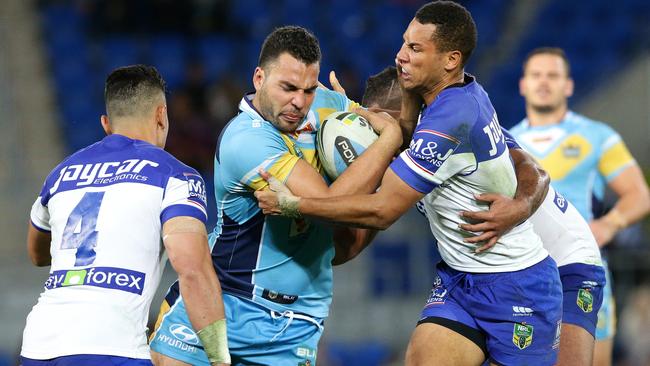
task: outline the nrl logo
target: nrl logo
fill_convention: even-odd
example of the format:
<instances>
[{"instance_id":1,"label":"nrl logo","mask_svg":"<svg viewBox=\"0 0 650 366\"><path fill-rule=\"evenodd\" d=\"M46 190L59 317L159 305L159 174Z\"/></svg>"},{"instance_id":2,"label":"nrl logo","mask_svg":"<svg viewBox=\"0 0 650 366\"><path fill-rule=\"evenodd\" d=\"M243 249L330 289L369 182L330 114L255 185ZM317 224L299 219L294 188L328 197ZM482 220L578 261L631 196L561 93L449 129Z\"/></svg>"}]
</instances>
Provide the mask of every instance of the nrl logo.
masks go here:
<instances>
[{"instance_id":1,"label":"nrl logo","mask_svg":"<svg viewBox=\"0 0 650 366\"><path fill-rule=\"evenodd\" d=\"M513 342L518 348L522 350L526 348L532 344L533 334L533 325L528 325L524 323L515 323L513 330L513 339L512 337Z\"/></svg>"},{"instance_id":2,"label":"nrl logo","mask_svg":"<svg viewBox=\"0 0 650 366\"><path fill-rule=\"evenodd\" d=\"M578 306L583 312L588 313L592 312L593 310L593 296L588 289L580 289L578 292L577 300L576 302Z\"/></svg>"}]
</instances>

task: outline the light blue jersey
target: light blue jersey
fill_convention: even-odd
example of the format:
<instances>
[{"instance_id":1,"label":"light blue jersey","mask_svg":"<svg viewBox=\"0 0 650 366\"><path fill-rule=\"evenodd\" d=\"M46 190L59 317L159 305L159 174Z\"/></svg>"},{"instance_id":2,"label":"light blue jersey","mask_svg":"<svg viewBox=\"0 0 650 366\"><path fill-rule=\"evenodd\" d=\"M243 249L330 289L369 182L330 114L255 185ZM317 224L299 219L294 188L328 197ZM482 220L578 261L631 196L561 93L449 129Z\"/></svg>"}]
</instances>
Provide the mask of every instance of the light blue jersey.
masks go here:
<instances>
[{"instance_id":1,"label":"light blue jersey","mask_svg":"<svg viewBox=\"0 0 650 366\"><path fill-rule=\"evenodd\" d=\"M323 119L332 112L350 109L353 103L342 95L334 92L318 89L312 107L301 126L292 134L282 133L269 122L264 120L252 105L252 95L245 96L240 103L240 113L227 125L219 139L215 159L215 191L217 206L217 225L210 237L213 260L224 292L249 299L272 310L281 311L289 310L322 318L327 316L332 294L332 274L331 261L334 254L331 229L327 226L304 219L293 219L263 215L253 194L254 190L263 189L267 184L257 172L263 168L284 182L299 159L303 159L320 171L320 164L316 156L315 140L317 131Z\"/></svg>"},{"instance_id":2,"label":"light blue jersey","mask_svg":"<svg viewBox=\"0 0 650 366\"><path fill-rule=\"evenodd\" d=\"M265 216L258 207L253 191L265 188L267 184L258 173L262 168L284 182L300 158L323 174L315 149L316 133L325 117L336 111L345 111L357 105L342 95L331 91L318 89L311 109L297 130L290 134L282 133L256 111L252 104L252 95L246 95L240 103L239 113L224 129L218 141L215 157L215 188L218 222L209 239L213 261L224 295L230 352L233 365L264 364L315 365L317 345L323 330L323 318L327 317L332 295L332 261L334 254L332 231L327 225L306 220L297 220L276 216ZM191 326L176 282L170 289L163 302L151 345L152 350L193 365L209 365L206 355Z\"/></svg>"},{"instance_id":3,"label":"light blue jersey","mask_svg":"<svg viewBox=\"0 0 650 366\"><path fill-rule=\"evenodd\" d=\"M627 167L634 164L634 160L621 138L613 129L603 123L595 121L576 113L569 111L560 123L546 126L530 126L528 120L524 119L510 130L521 146L535 157L542 166L549 174L555 188L573 204L587 221L602 214L602 201L607 183L611 181Z\"/></svg>"}]
</instances>

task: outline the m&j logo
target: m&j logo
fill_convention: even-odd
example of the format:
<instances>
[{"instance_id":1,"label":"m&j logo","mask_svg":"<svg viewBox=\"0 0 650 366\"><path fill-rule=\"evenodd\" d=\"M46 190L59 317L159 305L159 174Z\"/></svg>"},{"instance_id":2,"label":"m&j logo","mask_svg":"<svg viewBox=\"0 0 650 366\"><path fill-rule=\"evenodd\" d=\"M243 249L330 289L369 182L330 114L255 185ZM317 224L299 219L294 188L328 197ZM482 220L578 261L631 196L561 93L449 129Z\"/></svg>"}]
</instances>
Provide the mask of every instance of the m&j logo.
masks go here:
<instances>
[{"instance_id":1,"label":"m&j logo","mask_svg":"<svg viewBox=\"0 0 650 366\"><path fill-rule=\"evenodd\" d=\"M108 267L95 267L91 268L76 270L65 270L55 271L50 274L44 286L48 290L57 288L84 285L119 290L141 295L143 290L145 279L145 273L120 268Z\"/></svg>"}]
</instances>

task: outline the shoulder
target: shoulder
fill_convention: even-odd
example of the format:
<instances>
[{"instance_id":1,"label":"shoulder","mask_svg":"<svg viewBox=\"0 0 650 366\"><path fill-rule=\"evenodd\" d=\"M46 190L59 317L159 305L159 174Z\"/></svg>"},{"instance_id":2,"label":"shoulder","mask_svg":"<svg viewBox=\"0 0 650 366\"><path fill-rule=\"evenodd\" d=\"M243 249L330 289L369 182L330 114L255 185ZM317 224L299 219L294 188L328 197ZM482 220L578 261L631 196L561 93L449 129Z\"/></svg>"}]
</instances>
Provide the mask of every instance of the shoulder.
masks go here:
<instances>
[{"instance_id":1,"label":"shoulder","mask_svg":"<svg viewBox=\"0 0 650 366\"><path fill-rule=\"evenodd\" d=\"M579 131L587 135L596 142L611 142L614 140L620 140L621 138L617 131L605 122L599 121L577 113L570 111L566 121L571 124L576 131Z\"/></svg>"},{"instance_id":2,"label":"shoulder","mask_svg":"<svg viewBox=\"0 0 650 366\"><path fill-rule=\"evenodd\" d=\"M516 135L515 136L524 132L526 125L526 123L524 119L509 129L509 131L512 135Z\"/></svg>"}]
</instances>

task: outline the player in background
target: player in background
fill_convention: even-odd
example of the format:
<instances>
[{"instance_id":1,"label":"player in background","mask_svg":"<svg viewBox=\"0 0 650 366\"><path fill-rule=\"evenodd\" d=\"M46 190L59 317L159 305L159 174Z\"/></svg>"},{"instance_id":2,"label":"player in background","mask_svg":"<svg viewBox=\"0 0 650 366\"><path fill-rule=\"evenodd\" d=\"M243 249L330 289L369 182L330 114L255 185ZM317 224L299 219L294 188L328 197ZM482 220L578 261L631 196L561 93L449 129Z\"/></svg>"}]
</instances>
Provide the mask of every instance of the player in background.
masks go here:
<instances>
[{"instance_id":1,"label":"player in background","mask_svg":"<svg viewBox=\"0 0 650 366\"><path fill-rule=\"evenodd\" d=\"M404 42L396 59L400 84L407 92L419 95L426 105L418 124L419 106L408 101L403 103L400 118L407 118L415 128L410 146L391 165L383 177L380 190L376 193L323 199L294 196L289 189L271 176L263 175L271 181L271 190L255 192L263 212L294 217L317 217L338 222L383 229L389 226L415 203L422 199L443 260L438 267L439 280L435 284L409 345L406 358L407 365L480 365L487 359L494 364L522 364L551 365L556 363L561 317L562 291L556 264L549 256L529 222L522 216L521 223L502 235L494 247L477 253L475 245L465 240L473 234L460 228L465 222L459 211L485 209L487 205L476 198L476 194L492 192L514 197L517 187L515 172L494 110L485 92L472 76L464 73L464 67L476 43L476 27L468 11L457 3L441 1L429 3L420 8L404 34ZM524 321L512 307L530 309Z\"/></svg>"},{"instance_id":2,"label":"player in background","mask_svg":"<svg viewBox=\"0 0 650 366\"><path fill-rule=\"evenodd\" d=\"M180 291L187 303L192 325L177 330L188 336L194 333L190 327L198 330L198 339L208 350L213 364L229 364L223 304L220 287L207 250L205 186L200 175L163 150L169 126L165 96L165 83L155 68L142 64L115 69L106 79L105 98L107 115L101 116L101 124L108 136L68 157L51 172L32 208L27 240L28 253L35 266L52 266L44 291L28 316L23 338L21 361L23 366L71 365L152 365L146 336L149 307L162 276L164 249L180 280Z\"/></svg>"},{"instance_id":3,"label":"player in background","mask_svg":"<svg viewBox=\"0 0 650 366\"><path fill-rule=\"evenodd\" d=\"M548 193L540 206L530 218L534 230L540 237L550 255L557 263L563 288L563 310L560 349L557 365L578 366L591 366L593 361L594 338L597 320L596 315L601 306L605 281L605 275L598 246L587 223L573 205L549 186ZM390 67L367 79L363 102L365 106L399 113L401 102L401 90L398 83L396 68ZM519 178L521 168L537 166L533 158L522 150L515 140L504 128L504 135ZM526 317L528 309L516 308L521 317ZM492 214L499 215L492 207Z\"/></svg>"},{"instance_id":4,"label":"player in background","mask_svg":"<svg viewBox=\"0 0 650 366\"><path fill-rule=\"evenodd\" d=\"M258 207L252 192L268 186L258 173L262 168L272 172L296 192L307 197L323 197L373 192L402 142L400 129L396 121L387 116L356 109L358 105L337 92L317 88L321 53L317 38L302 27L286 26L275 30L265 39L253 77L255 93L245 95L239 105L239 114L230 121L218 139L215 157L215 189L218 223L209 240L213 262L223 287L231 356L234 365L283 365L316 364L317 345L323 330L323 321L328 315L332 294L332 264L348 260L335 254L333 243L339 247L364 246L375 236L372 230L342 228L307 219L294 219L265 216ZM328 186L315 152L315 136L324 118L333 112L351 110L367 118L380 135L378 140L334 182ZM189 325L183 302L172 285L161 308L160 320L151 345L163 365L207 364L203 348L185 339L173 344L163 340L175 337L170 328L175 324Z\"/></svg>"},{"instance_id":5,"label":"player in background","mask_svg":"<svg viewBox=\"0 0 650 366\"><path fill-rule=\"evenodd\" d=\"M568 98L574 93L569 62L563 50L556 48L540 48L532 51L523 63L523 75L520 81L520 92L526 103L526 118L510 130L523 148L535 157L544 169L548 171L552 181L557 190L573 204L588 222L599 246L603 247L609 243L617 232L645 217L650 210L650 194L640 169L619 135L610 126L578 114L568 109ZM604 295L604 301L598 316L594 365L610 365L612 361L613 338L615 334L615 306L609 277ZM613 208L601 218L602 202L606 185L619 196Z\"/></svg>"}]
</instances>

